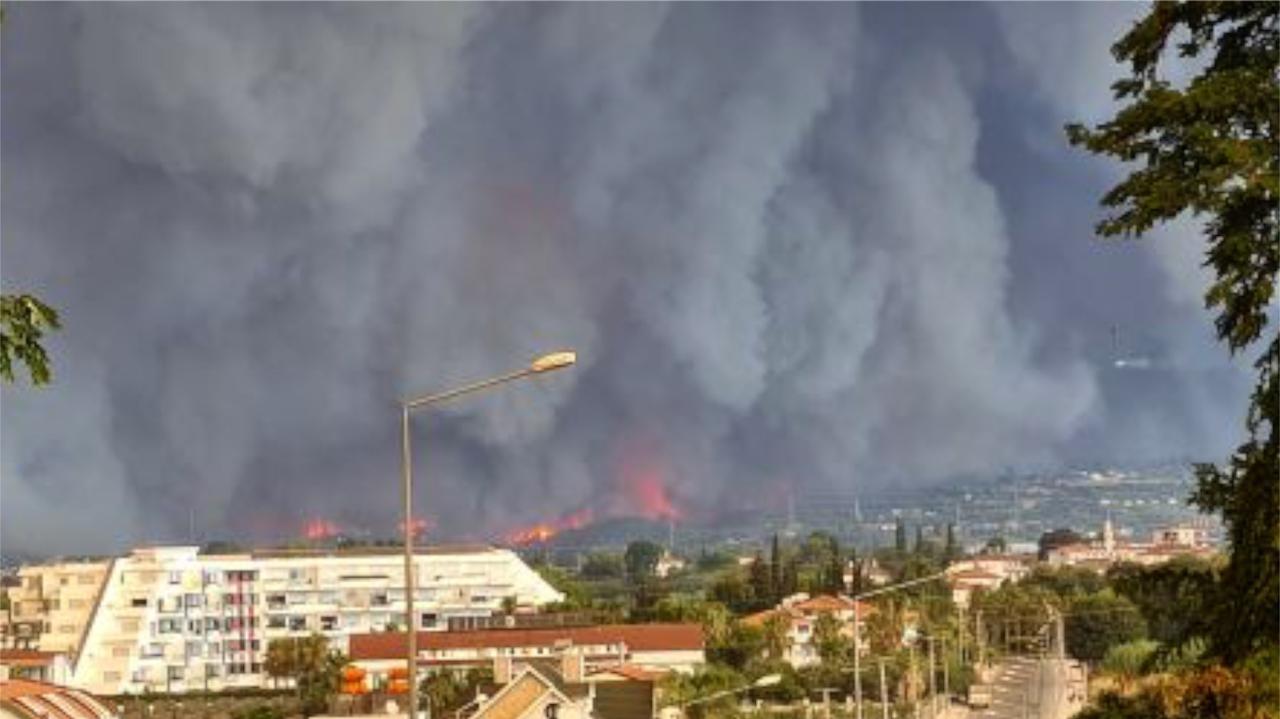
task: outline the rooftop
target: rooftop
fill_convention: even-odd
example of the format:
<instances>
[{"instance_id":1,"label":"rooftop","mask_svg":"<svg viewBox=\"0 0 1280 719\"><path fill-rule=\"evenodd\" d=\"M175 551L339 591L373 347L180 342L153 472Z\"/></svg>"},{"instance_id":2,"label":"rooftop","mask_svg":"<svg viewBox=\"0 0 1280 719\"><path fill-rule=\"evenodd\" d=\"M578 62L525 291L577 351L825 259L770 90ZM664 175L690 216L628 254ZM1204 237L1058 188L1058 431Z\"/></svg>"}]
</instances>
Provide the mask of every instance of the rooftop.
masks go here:
<instances>
[{"instance_id":1,"label":"rooftop","mask_svg":"<svg viewBox=\"0 0 1280 719\"><path fill-rule=\"evenodd\" d=\"M565 643L575 646L621 644L634 651L703 650L704 642L702 627L696 624L644 624L640 625L608 625L581 627L561 627L434 632L418 632L417 643L419 650L518 647L552 647ZM349 654L354 661L403 657L406 649L406 635L403 631L352 635L349 640Z\"/></svg>"}]
</instances>

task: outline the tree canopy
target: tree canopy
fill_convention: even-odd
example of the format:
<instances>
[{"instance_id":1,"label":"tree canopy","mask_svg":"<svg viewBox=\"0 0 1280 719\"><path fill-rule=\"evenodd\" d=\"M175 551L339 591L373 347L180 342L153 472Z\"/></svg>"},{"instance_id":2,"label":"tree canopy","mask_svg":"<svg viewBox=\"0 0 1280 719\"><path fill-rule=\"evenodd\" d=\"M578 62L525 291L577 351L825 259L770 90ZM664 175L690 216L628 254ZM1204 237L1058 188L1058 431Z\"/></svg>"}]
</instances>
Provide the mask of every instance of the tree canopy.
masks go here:
<instances>
[{"instance_id":1,"label":"tree canopy","mask_svg":"<svg viewBox=\"0 0 1280 719\"><path fill-rule=\"evenodd\" d=\"M1111 48L1115 58L1128 66L1128 75L1111 86L1122 107L1114 117L1090 129L1076 123L1066 128L1071 143L1128 164L1134 169L1101 199L1110 212L1096 227L1104 237L1138 237L1160 224L1188 214L1203 221L1206 244L1205 264L1216 275L1205 293L1206 307L1216 311L1216 332L1232 353L1259 351L1255 361L1257 379L1245 420L1246 436L1225 466L1197 465L1198 487L1191 500L1205 511L1221 513L1231 544L1231 559L1224 573L1213 627L1212 652L1230 662L1239 661L1260 647L1274 645L1280 632L1280 469L1276 448L1280 417L1280 338L1273 332L1264 337L1275 292L1280 255L1277 227L1280 216L1280 156L1277 151L1280 87L1277 70L1280 53L1280 4L1269 2L1159 2ZM1176 86L1165 78L1172 52L1199 69L1187 84Z\"/></svg>"},{"instance_id":2,"label":"tree canopy","mask_svg":"<svg viewBox=\"0 0 1280 719\"><path fill-rule=\"evenodd\" d=\"M0 297L0 380L11 383L17 380L14 367L15 361L26 366L30 381L36 385L47 384L53 378L48 354L43 344L46 331L60 329L60 323L57 312L34 296L27 294L5 294Z\"/></svg>"}]
</instances>

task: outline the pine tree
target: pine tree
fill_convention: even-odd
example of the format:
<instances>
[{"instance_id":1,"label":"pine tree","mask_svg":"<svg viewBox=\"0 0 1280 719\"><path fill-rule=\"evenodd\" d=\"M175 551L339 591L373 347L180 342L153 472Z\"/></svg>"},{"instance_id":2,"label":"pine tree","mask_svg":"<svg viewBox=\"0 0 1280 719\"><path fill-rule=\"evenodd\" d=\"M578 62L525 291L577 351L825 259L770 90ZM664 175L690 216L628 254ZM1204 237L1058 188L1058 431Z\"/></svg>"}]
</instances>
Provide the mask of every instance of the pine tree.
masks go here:
<instances>
[{"instance_id":1,"label":"pine tree","mask_svg":"<svg viewBox=\"0 0 1280 719\"><path fill-rule=\"evenodd\" d=\"M954 524L948 523L946 529L946 533L945 558L947 562L954 561L960 554L956 541Z\"/></svg>"},{"instance_id":2,"label":"pine tree","mask_svg":"<svg viewBox=\"0 0 1280 719\"><path fill-rule=\"evenodd\" d=\"M906 531L905 526L901 518L895 518L895 549L897 553L901 555L906 553L907 549Z\"/></svg>"}]
</instances>

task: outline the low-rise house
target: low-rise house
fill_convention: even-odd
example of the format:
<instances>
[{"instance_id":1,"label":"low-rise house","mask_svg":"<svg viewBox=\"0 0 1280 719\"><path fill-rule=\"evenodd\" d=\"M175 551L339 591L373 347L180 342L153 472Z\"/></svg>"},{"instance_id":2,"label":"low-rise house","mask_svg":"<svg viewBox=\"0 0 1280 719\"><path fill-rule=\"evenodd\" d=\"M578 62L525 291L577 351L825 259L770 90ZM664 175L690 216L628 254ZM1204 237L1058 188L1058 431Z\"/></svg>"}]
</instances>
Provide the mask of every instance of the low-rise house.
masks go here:
<instances>
[{"instance_id":1,"label":"low-rise house","mask_svg":"<svg viewBox=\"0 0 1280 719\"><path fill-rule=\"evenodd\" d=\"M763 628L772 621L779 620L784 623L785 635L782 660L797 668L817 664L821 659L815 636L816 625L822 615L829 615L839 622L841 636L852 642L855 636L855 618L860 632L859 652L865 654L869 649L869 641L865 628L868 617L875 611L875 607L869 603L857 601L842 595L820 595L814 597L801 593L784 599L777 607L749 615L742 620L746 625Z\"/></svg>"},{"instance_id":2,"label":"low-rise house","mask_svg":"<svg viewBox=\"0 0 1280 719\"><path fill-rule=\"evenodd\" d=\"M705 644L701 626L696 624L640 624L518 629L492 629L452 632L419 632L417 639L418 663L425 670L445 670L464 671L468 668L490 666L498 657L521 663L557 657L571 650L581 658L586 670L593 672L625 664L652 672L690 672L705 663ZM353 663L366 671L372 688L388 680L392 668L404 667L407 637L403 632L352 635L348 644L348 653Z\"/></svg>"},{"instance_id":3,"label":"low-rise house","mask_svg":"<svg viewBox=\"0 0 1280 719\"><path fill-rule=\"evenodd\" d=\"M521 661L502 656L494 659L494 684L489 695L479 698L468 719L652 719L656 710L655 677L631 665L622 665L588 674L584 654L574 649L569 649L554 657Z\"/></svg>"},{"instance_id":4,"label":"low-rise house","mask_svg":"<svg viewBox=\"0 0 1280 719\"><path fill-rule=\"evenodd\" d=\"M1029 574L1034 559L1033 555L1001 554L990 554L967 557L952 563L946 568L947 582L951 589L953 601L962 608L968 607L975 592L996 589L1006 582L1018 582Z\"/></svg>"}]
</instances>

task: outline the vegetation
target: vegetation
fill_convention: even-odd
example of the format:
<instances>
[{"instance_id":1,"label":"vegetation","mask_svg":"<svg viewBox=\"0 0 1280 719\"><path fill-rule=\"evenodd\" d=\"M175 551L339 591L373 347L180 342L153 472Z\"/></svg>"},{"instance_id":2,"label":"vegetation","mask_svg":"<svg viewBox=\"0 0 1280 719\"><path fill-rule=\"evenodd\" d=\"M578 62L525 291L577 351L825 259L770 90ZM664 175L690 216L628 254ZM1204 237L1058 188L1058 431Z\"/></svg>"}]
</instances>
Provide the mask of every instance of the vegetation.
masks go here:
<instances>
[{"instance_id":1,"label":"vegetation","mask_svg":"<svg viewBox=\"0 0 1280 719\"><path fill-rule=\"evenodd\" d=\"M433 716L441 716L450 715L475 698L482 685L493 682L493 672L488 668L471 668L464 675L448 670L435 671L430 673L420 681L420 693L425 699Z\"/></svg>"},{"instance_id":2,"label":"vegetation","mask_svg":"<svg viewBox=\"0 0 1280 719\"><path fill-rule=\"evenodd\" d=\"M60 329L60 324L57 312L34 296L27 294L0 294L0 380L10 383L17 381L14 366L15 361L25 365L31 382L35 385L48 384L53 377L48 354L44 346L46 331Z\"/></svg>"},{"instance_id":3,"label":"vegetation","mask_svg":"<svg viewBox=\"0 0 1280 719\"><path fill-rule=\"evenodd\" d=\"M287 638L273 639L268 644L263 670L277 683L283 679L292 681L301 702L304 715L308 716L326 711L339 686L341 668L347 664L347 657L340 652L329 648L327 638L317 633L305 638Z\"/></svg>"},{"instance_id":4,"label":"vegetation","mask_svg":"<svg viewBox=\"0 0 1280 719\"><path fill-rule=\"evenodd\" d=\"M1205 263L1216 275L1205 295L1206 306L1216 311L1216 332L1232 353L1256 352L1257 379L1245 421L1246 436L1225 467L1197 465L1198 487L1191 500L1206 512L1220 512L1230 540L1230 560L1219 581L1216 600L1203 605L1212 612L1210 653L1231 665L1243 661L1257 651L1274 649L1280 632L1280 466L1277 433L1280 429L1280 335L1265 332L1272 306L1280 260L1280 203L1280 155L1276 151L1280 74L1276 73L1280 44L1280 5L1271 2L1159 2L1111 48L1115 58L1129 66L1129 75L1112 85L1117 100L1125 104L1113 118L1091 129L1072 124L1067 130L1071 143L1133 165L1133 171L1101 199L1112 213L1098 224L1098 232L1105 237L1138 237L1159 225L1187 214L1203 219L1207 247ZM1181 88L1163 78L1172 51L1199 72Z\"/></svg>"}]
</instances>

